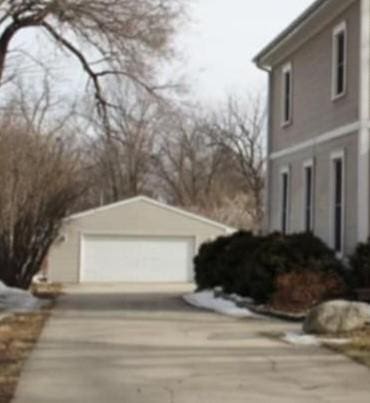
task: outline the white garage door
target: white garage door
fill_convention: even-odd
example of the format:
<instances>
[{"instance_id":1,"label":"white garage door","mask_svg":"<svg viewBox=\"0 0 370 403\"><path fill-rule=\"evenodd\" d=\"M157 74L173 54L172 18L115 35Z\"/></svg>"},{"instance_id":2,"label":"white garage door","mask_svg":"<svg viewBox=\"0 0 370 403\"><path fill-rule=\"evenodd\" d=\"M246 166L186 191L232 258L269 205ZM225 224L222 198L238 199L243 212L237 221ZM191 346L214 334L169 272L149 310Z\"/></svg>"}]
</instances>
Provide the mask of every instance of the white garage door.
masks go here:
<instances>
[{"instance_id":1,"label":"white garage door","mask_svg":"<svg viewBox=\"0 0 370 403\"><path fill-rule=\"evenodd\" d=\"M194 238L136 237L110 236L85 236L82 241L81 276L81 282L189 282L193 280L192 260L194 253Z\"/></svg>"}]
</instances>

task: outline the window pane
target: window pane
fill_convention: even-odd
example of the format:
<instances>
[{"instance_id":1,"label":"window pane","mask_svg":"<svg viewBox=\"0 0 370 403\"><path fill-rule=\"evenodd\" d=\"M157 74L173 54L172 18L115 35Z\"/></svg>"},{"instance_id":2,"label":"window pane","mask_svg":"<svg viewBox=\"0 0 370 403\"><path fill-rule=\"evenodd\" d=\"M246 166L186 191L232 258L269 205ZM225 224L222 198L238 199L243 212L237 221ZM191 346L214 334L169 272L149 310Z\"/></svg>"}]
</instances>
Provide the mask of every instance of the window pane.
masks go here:
<instances>
[{"instance_id":1,"label":"window pane","mask_svg":"<svg viewBox=\"0 0 370 403\"><path fill-rule=\"evenodd\" d=\"M312 230L312 206L313 186L313 182L312 167L307 167L305 170L305 187L306 185L305 193L306 197L305 204L306 204L305 209L305 230L308 232Z\"/></svg>"},{"instance_id":2,"label":"window pane","mask_svg":"<svg viewBox=\"0 0 370 403\"><path fill-rule=\"evenodd\" d=\"M342 94L344 91L344 66L338 66L337 79L337 94Z\"/></svg>"},{"instance_id":3,"label":"window pane","mask_svg":"<svg viewBox=\"0 0 370 403\"><path fill-rule=\"evenodd\" d=\"M345 89L345 61L346 57L345 52L346 52L345 45L345 32L340 32L342 33L337 34L335 38L336 54L336 58L335 62L336 64L335 68L336 80L335 84L336 86L335 90L337 95L342 94Z\"/></svg>"},{"instance_id":4,"label":"window pane","mask_svg":"<svg viewBox=\"0 0 370 403\"><path fill-rule=\"evenodd\" d=\"M335 201L336 205L341 204L342 204L342 162L341 160L337 160L335 163L336 188L335 189Z\"/></svg>"},{"instance_id":5,"label":"window pane","mask_svg":"<svg viewBox=\"0 0 370 403\"><path fill-rule=\"evenodd\" d=\"M287 122L290 120L291 114L291 72L286 72L284 75L284 121Z\"/></svg>"},{"instance_id":6,"label":"window pane","mask_svg":"<svg viewBox=\"0 0 370 403\"><path fill-rule=\"evenodd\" d=\"M285 174L282 174L282 231L285 235L286 234L288 229L288 202L289 204L288 198L289 182L289 177L287 173L283 173Z\"/></svg>"},{"instance_id":7,"label":"window pane","mask_svg":"<svg viewBox=\"0 0 370 403\"><path fill-rule=\"evenodd\" d=\"M338 65L342 65L344 64L345 56L345 36L344 32L342 32L337 35L337 61Z\"/></svg>"},{"instance_id":8,"label":"window pane","mask_svg":"<svg viewBox=\"0 0 370 403\"><path fill-rule=\"evenodd\" d=\"M340 252L342 251L342 210L341 206L337 206L335 210L335 223L336 227L335 232L335 251Z\"/></svg>"},{"instance_id":9,"label":"window pane","mask_svg":"<svg viewBox=\"0 0 370 403\"><path fill-rule=\"evenodd\" d=\"M340 159L334 161L334 243L335 251L340 252L342 251L343 223L343 161Z\"/></svg>"}]
</instances>

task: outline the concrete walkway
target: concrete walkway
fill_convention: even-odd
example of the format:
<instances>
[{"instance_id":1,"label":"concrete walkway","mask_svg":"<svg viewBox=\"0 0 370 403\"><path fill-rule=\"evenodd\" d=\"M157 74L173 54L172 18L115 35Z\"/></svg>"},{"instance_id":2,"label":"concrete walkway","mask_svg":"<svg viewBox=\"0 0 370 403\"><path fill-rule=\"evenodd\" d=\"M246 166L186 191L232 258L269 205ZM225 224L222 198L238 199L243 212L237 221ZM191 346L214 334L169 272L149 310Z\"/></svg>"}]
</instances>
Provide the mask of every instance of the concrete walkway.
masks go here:
<instances>
[{"instance_id":1,"label":"concrete walkway","mask_svg":"<svg viewBox=\"0 0 370 403\"><path fill-rule=\"evenodd\" d=\"M61 298L34 352L25 367L15 398L15 403L52 403L56 402L97 403L247 403L299 403L303 402L368 403L370 398L370 371L340 356L318 348L296 348L270 338L264 333L284 331L295 327L280 322L267 320L235 320L189 308L178 298L184 287L112 286L68 287L66 295Z\"/></svg>"}]
</instances>

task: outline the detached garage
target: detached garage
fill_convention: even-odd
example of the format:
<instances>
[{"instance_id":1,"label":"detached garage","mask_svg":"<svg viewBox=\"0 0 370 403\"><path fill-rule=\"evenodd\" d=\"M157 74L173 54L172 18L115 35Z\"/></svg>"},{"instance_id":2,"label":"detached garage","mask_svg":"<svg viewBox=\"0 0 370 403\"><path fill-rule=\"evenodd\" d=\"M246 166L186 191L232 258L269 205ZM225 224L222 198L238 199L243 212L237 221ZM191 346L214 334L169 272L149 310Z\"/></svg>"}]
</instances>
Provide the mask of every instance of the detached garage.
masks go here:
<instances>
[{"instance_id":1,"label":"detached garage","mask_svg":"<svg viewBox=\"0 0 370 403\"><path fill-rule=\"evenodd\" d=\"M193 258L201 244L205 241L235 231L224 225L156 201L146 197L141 196L72 216L66 219L59 238L52 248L48 260L49 277L51 281L71 283L88 282L101 282L158 283L163 282L170 283L193 282Z\"/></svg>"}]
</instances>

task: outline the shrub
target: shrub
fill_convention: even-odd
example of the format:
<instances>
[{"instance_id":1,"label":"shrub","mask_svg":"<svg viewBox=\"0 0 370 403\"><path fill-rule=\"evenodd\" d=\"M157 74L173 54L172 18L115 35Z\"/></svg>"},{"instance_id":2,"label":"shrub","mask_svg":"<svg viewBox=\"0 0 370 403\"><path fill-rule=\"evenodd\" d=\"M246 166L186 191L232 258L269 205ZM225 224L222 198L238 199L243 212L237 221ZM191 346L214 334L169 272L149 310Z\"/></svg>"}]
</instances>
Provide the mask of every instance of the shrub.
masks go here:
<instances>
[{"instance_id":1,"label":"shrub","mask_svg":"<svg viewBox=\"0 0 370 403\"><path fill-rule=\"evenodd\" d=\"M223 268L222 277L222 284L225 292L232 293L236 293L243 296L250 296L249 279L249 273L254 259L254 255L259 246L263 238L255 236L249 232L240 232L231 238L230 242L221 257L221 264Z\"/></svg>"},{"instance_id":2,"label":"shrub","mask_svg":"<svg viewBox=\"0 0 370 403\"><path fill-rule=\"evenodd\" d=\"M226 293L236 293L243 296L250 296L258 303L269 303L273 295L277 294L280 283L277 279L282 275L292 273L316 272L329 274L336 273L337 279L342 279L343 268L341 262L335 258L335 253L320 240L310 233L296 234L286 236L279 233L274 233L264 237L254 235L248 232L239 232L231 236L220 238L203 246L195 260L196 281L200 289L222 286Z\"/></svg>"},{"instance_id":3,"label":"shrub","mask_svg":"<svg viewBox=\"0 0 370 403\"><path fill-rule=\"evenodd\" d=\"M317 270L298 270L278 275L275 280L275 291L271 298L271 306L281 311L298 312L306 311L310 309L320 302L343 297L347 292L347 288L341 276L334 272L324 272Z\"/></svg>"},{"instance_id":4,"label":"shrub","mask_svg":"<svg viewBox=\"0 0 370 403\"><path fill-rule=\"evenodd\" d=\"M338 276L342 277L343 268L341 263L335 256L334 252L323 243L320 239L309 233L300 234L296 234L285 236L279 233L275 233L266 237L254 255L254 259L250 268L250 277L249 281L250 291L250 295L257 303L267 303L271 299L271 295L278 289L277 277L283 274L293 272L303 272L316 270L320 272L331 272L338 273Z\"/></svg>"},{"instance_id":5,"label":"shrub","mask_svg":"<svg viewBox=\"0 0 370 403\"><path fill-rule=\"evenodd\" d=\"M199 290L210 289L218 286L222 286L222 269L221 258L226 247L230 241L230 237L220 237L214 241L205 243L201 247L198 254L194 259L195 275L195 279Z\"/></svg>"},{"instance_id":6,"label":"shrub","mask_svg":"<svg viewBox=\"0 0 370 403\"><path fill-rule=\"evenodd\" d=\"M350 258L350 264L351 272L353 279L353 286L359 288L366 288L370 287L370 238L367 243L363 243L359 244L354 253Z\"/></svg>"},{"instance_id":7,"label":"shrub","mask_svg":"<svg viewBox=\"0 0 370 403\"><path fill-rule=\"evenodd\" d=\"M227 237L219 237L214 241L203 244L194 260L195 272L195 279L199 290L210 289L221 285L226 292L233 293L238 293L242 295L248 295L249 287L246 288L245 274L247 270L248 266L247 262L250 261L262 238L254 236L251 232L241 231Z\"/></svg>"}]
</instances>

